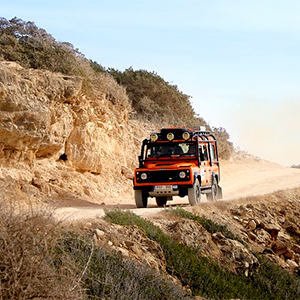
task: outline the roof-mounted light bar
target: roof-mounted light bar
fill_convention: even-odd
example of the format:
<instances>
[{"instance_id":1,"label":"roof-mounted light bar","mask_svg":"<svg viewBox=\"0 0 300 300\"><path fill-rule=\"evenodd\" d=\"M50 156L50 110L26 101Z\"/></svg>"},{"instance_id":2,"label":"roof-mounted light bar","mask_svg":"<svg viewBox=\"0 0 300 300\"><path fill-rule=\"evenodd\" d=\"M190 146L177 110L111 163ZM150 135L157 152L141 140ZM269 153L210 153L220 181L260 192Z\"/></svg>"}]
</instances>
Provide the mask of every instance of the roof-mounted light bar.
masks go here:
<instances>
[{"instance_id":1,"label":"roof-mounted light bar","mask_svg":"<svg viewBox=\"0 0 300 300\"><path fill-rule=\"evenodd\" d=\"M167 139L170 141L172 141L174 138L174 134L171 132L170 131L167 135Z\"/></svg>"},{"instance_id":2,"label":"roof-mounted light bar","mask_svg":"<svg viewBox=\"0 0 300 300\"><path fill-rule=\"evenodd\" d=\"M190 137L190 133L186 132L185 131L182 135L182 137L184 140L188 140Z\"/></svg>"},{"instance_id":3,"label":"roof-mounted light bar","mask_svg":"<svg viewBox=\"0 0 300 300\"><path fill-rule=\"evenodd\" d=\"M154 133L153 132L150 136L150 140L153 142L156 142L154 141L158 140L158 134Z\"/></svg>"}]
</instances>

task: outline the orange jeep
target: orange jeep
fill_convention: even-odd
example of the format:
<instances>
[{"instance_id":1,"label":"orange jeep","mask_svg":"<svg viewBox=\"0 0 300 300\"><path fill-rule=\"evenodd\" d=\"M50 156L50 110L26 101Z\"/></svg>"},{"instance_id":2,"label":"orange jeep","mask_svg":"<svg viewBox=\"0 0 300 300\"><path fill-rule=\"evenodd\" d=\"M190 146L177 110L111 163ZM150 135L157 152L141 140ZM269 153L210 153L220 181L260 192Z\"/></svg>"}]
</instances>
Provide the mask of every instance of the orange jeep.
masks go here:
<instances>
[{"instance_id":1,"label":"orange jeep","mask_svg":"<svg viewBox=\"0 0 300 300\"><path fill-rule=\"evenodd\" d=\"M188 195L189 203L193 206L199 204L201 199L201 194L206 194L207 199L213 201L222 198L222 189L219 185L220 179L220 171L217 147L217 142L214 136L207 131L180 127L162 128L159 133L152 133L149 139L145 139L142 144L141 154L139 157L139 168L135 169L133 182L135 194L135 201L138 208L148 207L148 197L155 197L158 206L164 206L168 200L172 200L174 196L184 197Z\"/></svg>"}]
</instances>

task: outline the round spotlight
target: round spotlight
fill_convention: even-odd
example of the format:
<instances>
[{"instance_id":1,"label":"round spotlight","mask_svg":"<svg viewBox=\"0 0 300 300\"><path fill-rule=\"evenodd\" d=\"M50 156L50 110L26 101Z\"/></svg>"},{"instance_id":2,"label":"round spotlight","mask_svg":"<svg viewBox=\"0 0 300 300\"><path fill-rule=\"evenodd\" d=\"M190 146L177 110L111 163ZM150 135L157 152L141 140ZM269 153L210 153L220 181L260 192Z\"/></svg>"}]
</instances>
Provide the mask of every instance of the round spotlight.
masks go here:
<instances>
[{"instance_id":1,"label":"round spotlight","mask_svg":"<svg viewBox=\"0 0 300 300\"><path fill-rule=\"evenodd\" d=\"M190 134L188 132L184 132L182 135L182 136L184 140L188 140L190 138Z\"/></svg>"},{"instance_id":2,"label":"round spotlight","mask_svg":"<svg viewBox=\"0 0 300 300\"><path fill-rule=\"evenodd\" d=\"M152 133L150 136L151 141L154 142L158 139L158 135L156 133Z\"/></svg>"},{"instance_id":3,"label":"round spotlight","mask_svg":"<svg viewBox=\"0 0 300 300\"><path fill-rule=\"evenodd\" d=\"M170 133L167 134L167 139L170 141L174 139L174 134L170 132Z\"/></svg>"}]
</instances>

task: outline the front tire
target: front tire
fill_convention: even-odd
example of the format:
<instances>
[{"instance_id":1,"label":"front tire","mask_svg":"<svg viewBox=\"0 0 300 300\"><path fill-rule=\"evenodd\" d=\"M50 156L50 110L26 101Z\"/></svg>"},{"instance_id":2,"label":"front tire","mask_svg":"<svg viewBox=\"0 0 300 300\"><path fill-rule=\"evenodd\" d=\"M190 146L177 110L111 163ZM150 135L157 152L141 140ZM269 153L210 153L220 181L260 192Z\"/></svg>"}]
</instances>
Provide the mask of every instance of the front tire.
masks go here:
<instances>
[{"instance_id":1,"label":"front tire","mask_svg":"<svg viewBox=\"0 0 300 300\"><path fill-rule=\"evenodd\" d=\"M199 204L201 200L201 191L200 184L198 180L199 179L196 179L194 184L193 187L188 189L188 196L189 202L191 206L195 206Z\"/></svg>"},{"instance_id":2,"label":"front tire","mask_svg":"<svg viewBox=\"0 0 300 300\"><path fill-rule=\"evenodd\" d=\"M146 208L148 204L148 198L142 190L135 190L135 200L137 208Z\"/></svg>"},{"instance_id":3,"label":"front tire","mask_svg":"<svg viewBox=\"0 0 300 300\"><path fill-rule=\"evenodd\" d=\"M156 202L159 207L161 207L165 206L167 202L167 198L165 197L156 197Z\"/></svg>"}]
</instances>

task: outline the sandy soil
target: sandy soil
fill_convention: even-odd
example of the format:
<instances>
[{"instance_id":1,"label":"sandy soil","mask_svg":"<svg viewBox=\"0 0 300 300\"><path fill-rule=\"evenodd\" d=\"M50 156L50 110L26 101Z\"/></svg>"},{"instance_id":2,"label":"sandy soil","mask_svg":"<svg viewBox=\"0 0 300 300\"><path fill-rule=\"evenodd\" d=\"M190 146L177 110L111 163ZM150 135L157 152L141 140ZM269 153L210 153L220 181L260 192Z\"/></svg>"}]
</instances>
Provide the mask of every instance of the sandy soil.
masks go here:
<instances>
[{"instance_id":1,"label":"sandy soil","mask_svg":"<svg viewBox=\"0 0 300 300\"><path fill-rule=\"evenodd\" d=\"M281 190L300 187L300 169L287 168L277 164L250 157L246 158L221 162L221 185L223 189L223 193L224 199L218 201L228 201L249 196L254 196L266 194ZM106 199L105 204L101 205L95 205L82 202L81 204L69 202L69 206L62 207L55 210L55 216L61 220L69 220L69 221L94 218L103 216L105 209L110 209L115 208L131 210L135 213L143 216L159 212L164 208L157 208L154 197L149 199L148 209L136 209L133 192L128 186L123 195L117 198ZM173 201L168 201L167 206L181 206L188 207L189 205L187 197L183 198L176 197ZM204 206L206 201L206 197L202 196Z\"/></svg>"}]
</instances>

